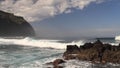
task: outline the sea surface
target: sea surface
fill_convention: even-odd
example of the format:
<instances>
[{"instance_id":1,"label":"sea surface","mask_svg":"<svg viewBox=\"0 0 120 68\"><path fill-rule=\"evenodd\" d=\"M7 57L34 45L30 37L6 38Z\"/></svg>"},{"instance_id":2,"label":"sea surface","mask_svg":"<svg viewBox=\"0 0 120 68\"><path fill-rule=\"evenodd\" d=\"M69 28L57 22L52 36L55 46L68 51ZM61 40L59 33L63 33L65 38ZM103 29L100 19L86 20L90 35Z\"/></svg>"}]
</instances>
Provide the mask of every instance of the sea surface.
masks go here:
<instances>
[{"instance_id":1,"label":"sea surface","mask_svg":"<svg viewBox=\"0 0 120 68\"><path fill-rule=\"evenodd\" d=\"M53 68L51 67L53 66L47 65L44 63L50 62L58 58L62 58L62 56L65 51L67 45L75 45L75 44L79 46L80 46L87 42L93 42L97 39L99 39L103 42L105 43L109 43L116 46L117 45L119 44L119 41L117 41L113 38L103 38L87 39L73 40L69 41L63 40L53 40L34 38L30 37L20 38L5 38L1 37L0 40L0 68L45 68L49 67ZM104 65L100 64L93 64L87 61L70 60L65 62L68 62L64 64L63 63L64 68L120 68L120 64L116 64L108 63Z\"/></svg>"}]
</instances>

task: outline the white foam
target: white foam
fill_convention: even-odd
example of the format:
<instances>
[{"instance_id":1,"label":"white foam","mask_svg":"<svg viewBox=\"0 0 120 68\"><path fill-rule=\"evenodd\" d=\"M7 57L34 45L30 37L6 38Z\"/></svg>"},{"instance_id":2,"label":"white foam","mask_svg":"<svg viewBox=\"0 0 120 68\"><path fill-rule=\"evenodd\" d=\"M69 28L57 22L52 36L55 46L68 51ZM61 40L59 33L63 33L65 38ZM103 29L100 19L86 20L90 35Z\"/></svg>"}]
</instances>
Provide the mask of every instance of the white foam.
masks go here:
<instances>
[{"instance_id":1,"label":"white foam","mask_svg":"<svg viewBox=\"0 0 120 68\"><path fill-rule=\"evenodd\" d=\"M116 36L115 39L116 40L120 40L120 36Z\"/></svg>"},{"instance_id":2,"label":"white foam","mask_svg":"<svg viewBox=\"0 0 120 68\"><path fill-rule=\"evenodd\" d=\"M28 37L27 37L23 39L10 39L0 38L0 44L4 44L8 45L13 44L22 45L29 46L42 47L47 47L61 49L66 49L66 45L76 45L74 44L79 45L83 45L84 44L82 40L75 42L75 41L68 43L61 43L57 41L61 41L59 40L53 40L39 39L35 39Z\"/></svg>"},{"instance_id":3,"label":"white foam","mask_svg":"<svg viewBox=\"0 0 120 68\"><path fill-rule=\"evenodd\" d=\"M64 67L67 68L92 68L92 63L84 61L74 60L68 60L70 61L66 61L68 62L64 64Z\"/></svg>"}]
</instances>

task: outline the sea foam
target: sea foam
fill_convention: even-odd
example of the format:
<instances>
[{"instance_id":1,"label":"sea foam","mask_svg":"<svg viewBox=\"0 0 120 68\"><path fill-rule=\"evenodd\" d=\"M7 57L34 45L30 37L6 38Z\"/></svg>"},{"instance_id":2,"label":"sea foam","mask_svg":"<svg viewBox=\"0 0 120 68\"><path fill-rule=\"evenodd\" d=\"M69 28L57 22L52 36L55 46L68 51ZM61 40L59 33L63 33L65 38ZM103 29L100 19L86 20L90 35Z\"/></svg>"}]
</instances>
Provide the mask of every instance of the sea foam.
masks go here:
<instances>
[{"instance_id":1,"label":"sea foam","mask_svg":"<svg viewBox=\"0 0 120 68\"><path fill-rule=\"evenodd\" d=\"M115 39L116 40L120 40L120 36L116 36Z\"/></svg>"},{"instance_id":2,"label":"sea foam","mask_svg":"<svg viewBox=\"0 0 120 68\"><path fill-rule=\"evenodd\" d=\"M66 49L66 46L69 45L75 45L75 44L80 46L81 45L85 44L84 43L84 41L83 40L68 42L70 43L62 43L58 41L63 41L61 40L54 40L40 39L36 39L28 37L21 39L15 38L17 39L10 39L4 38L0 38L0 44L5 45L12 45L10 44L19 45L28 46L41 47L46 47L60 49Z\"/></svg>"}]
</instances>

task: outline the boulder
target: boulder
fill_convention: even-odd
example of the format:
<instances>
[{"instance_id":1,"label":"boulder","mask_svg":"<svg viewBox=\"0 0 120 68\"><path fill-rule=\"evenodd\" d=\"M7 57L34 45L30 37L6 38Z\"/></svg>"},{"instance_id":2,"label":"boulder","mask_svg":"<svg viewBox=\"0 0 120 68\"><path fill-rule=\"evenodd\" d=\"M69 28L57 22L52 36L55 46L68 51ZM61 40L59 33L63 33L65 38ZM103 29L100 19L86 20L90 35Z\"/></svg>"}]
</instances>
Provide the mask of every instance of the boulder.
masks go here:
<instances>
[{"instance_id":1,"label":"boulder","mask_svg":"<svg viewBox=\"0 0 120 68\"><path fill-rule=\"evenodd\" d=\"M67 45L66 53L65 51L63 56L70 54L76 54L80 52L80 50L78 46L76 45Z\"/></svg>"},{"instance_id":2,"label":"boulder","mask_svg":"<svg viewBox=\"0 0 120 68\"><path fill-rule=\"evenodd\" d=\"M79 47L76 45L67 45L67 51L71 52L75 50L79 50Z\"/></svg>"},{"instance_id":3,"label":"boulder","mask_svg":"<svg viewBox=\"0 0 120 68\"><path fill-rule=\"evenodd\" d=\"M70 55L66 55L65 57L62 57L66 60L77 59L78 59L77 55L79 54L68 54Z\"/></svg>"},{"instance_id":4,"label":"boulder","mask_svg":"<svg viewBox=\"0 0 120 68\"><path fill-rule=\"evenodd\" d=\"M53 65L56 66L58 66L60 64L65 63L65 61L61 59L57 59L53 61Z\"/></svg>"},{"instance_id":5,"label":"boulder","mask_svg":"<svg viewBox=\"0 0 120 68\"><path fill-rule=\"evenodd\" d=\"M61 65L59 65L66 62L62 59L57 59L52 62L49 62L45 64L48 65L53 65L53 68L65 68ZM50 68L52 67L48 67L46 68Z\"/></svg>"},{"instance_id":6,"label":"boulder","mask_svg":"<svg viewBox=\"0 0 120 68\"><path fill-rule=\"evenodd\" d=\"M86 43L82 46L80 46L80 50L83 49L88 49L94 46L93 45L92 43Z\"/></svg>"}]
</instances>

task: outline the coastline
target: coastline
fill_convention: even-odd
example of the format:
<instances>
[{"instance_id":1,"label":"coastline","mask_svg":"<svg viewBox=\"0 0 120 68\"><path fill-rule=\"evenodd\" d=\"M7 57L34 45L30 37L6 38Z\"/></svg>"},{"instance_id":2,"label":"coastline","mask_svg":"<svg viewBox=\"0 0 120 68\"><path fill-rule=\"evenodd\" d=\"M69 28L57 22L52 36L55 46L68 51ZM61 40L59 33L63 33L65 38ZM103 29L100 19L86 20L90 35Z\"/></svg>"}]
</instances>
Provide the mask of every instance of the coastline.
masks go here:
<instances>
[{"instance_id":1,"label":"coastline","mask_svg":"<svg viewBox=\"0 0 120 68\"><path fill-rule=\"evenodd\" d=\"M103 44L100 40L97 40L97 41L93 43L89 42L91 43L86 43L82 46L78 47L77 45L67 45L66 51L63 53L63 59L57 59L52 62L49 62L45 64L50 65L48 64L53 65L54 68L62 68L64 67L60 65L63 64L70 60L86 61L99 66L100 65L104 66L105 65L109 63L118 64L120 64L120 45L116 46L112 45L108 43L107 44Z\"/></svg>"}]
</instances>

